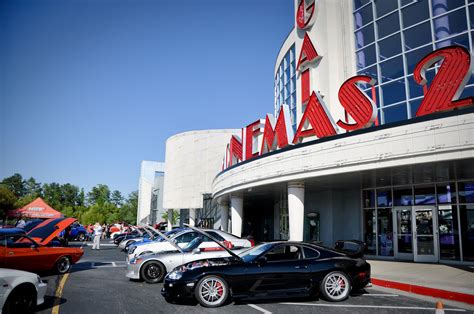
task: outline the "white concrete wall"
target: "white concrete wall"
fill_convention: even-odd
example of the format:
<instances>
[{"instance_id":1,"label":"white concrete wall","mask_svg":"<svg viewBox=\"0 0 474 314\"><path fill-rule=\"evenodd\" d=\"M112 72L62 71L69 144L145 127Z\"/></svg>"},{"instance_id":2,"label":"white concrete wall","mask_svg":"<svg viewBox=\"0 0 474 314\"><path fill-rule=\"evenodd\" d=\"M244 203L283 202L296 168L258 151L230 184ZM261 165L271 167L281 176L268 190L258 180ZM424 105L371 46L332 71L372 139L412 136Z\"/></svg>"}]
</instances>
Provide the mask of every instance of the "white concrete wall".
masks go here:
<instances>
[{"instance_id":1,"label":"white concrete wall","mask_svg":"<svg viewBox=\"0 0 474 314\"><path fill-rule=\"evenodd\" d=\"M474 112L462 115L447 117L384 129L380 129L365 133L336 139L281 152L249 162L228 170L216 177L213 183L213 196L218 197L225 194L264 185L327 175L345 173L391 167L474 157Z\"/></svg>"},{"instance_id":2,"label":"white concrete wall","mask_svg":"<svg viewBox=\"0 0 474 314\"><path fill-rule=\"evenodd\" d=\"M238 135L242 131L239 129L224 129L222 130L206 130L185 132L172 136L166 141L165 173L163 207L167 209L198 208L203 208L203 194L212 192L211 183L214 178L222 169L222 160L225 153L226 146L232 135Z\"/></svg>"},{"instance_id":3,"label":"white concrete wall","mask_svg":"<svg viewBox=\"0 0 474 314\"><path fill-rule=\"evenodd\" d=\"M164 171L164 163L160 162L152 161L142 161L140 170L138 203L137 216L137 224L142 222L146 223L147 218L150 214L151 208L151 199L155 178L155 172Z\"/></svg>"}]
</instances>

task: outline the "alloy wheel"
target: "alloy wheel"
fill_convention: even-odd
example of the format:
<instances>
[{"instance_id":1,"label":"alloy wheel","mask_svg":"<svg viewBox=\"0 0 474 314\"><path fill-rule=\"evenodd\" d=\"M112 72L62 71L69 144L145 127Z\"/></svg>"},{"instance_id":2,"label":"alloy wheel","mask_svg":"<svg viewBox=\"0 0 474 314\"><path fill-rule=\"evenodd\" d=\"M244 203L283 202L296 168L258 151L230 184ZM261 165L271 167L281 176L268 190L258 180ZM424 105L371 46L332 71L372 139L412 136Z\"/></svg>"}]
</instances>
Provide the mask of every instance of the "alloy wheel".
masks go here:
<instances>
[{"instance_id":1,"label":"alloy wheel","mask_svg":"<svg viewBox=\"0 0 474 314\"><path fill-rule=\"evenodd\" d=\"M217 277L210 277L204 279L200 284L198 288L199 292L200 300L207 306L218 306L224 302L227 295L227 287L223 280Z\"/></svg>"},{"instance_id":2,"label":"alloy wheel","mask_svg":"<svg viewBox=\"0 0 474 314\"><path fill-rule=\"evenodd\" d=\"M348 295L350 291L350 284L349 280L345 274L338 272L334 272L325 277L324 283L324 290L326 297L332 301L339 301L345 299Z\"/></svg>"},{"instance_id":3,"label":"alloy wheel","mask_svg":"<svg viewBox=\"0 0 474 314\"><path fill-rule=\"evenodd\" d=\"M58 273L63 274L69 271L71 265L70 261L68 257L63 256L63 257L60 258L57 263L56 266Z\"/></svg>"}]
</instances>

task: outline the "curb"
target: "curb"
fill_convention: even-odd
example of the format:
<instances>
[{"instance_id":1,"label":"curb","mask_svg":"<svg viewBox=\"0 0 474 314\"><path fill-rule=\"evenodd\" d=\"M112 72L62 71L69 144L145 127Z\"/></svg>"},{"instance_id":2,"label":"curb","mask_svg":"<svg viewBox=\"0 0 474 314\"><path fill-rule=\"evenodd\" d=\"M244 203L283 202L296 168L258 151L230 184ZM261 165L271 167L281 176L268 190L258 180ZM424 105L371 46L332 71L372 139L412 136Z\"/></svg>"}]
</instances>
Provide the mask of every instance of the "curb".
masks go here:
<instances>
[{"instance_id":1,"label":"curb","mask_svg":"<svg viewBox=\"0 0 474 314\"><path fill-rule=\"evenodd\" d=\"M416 294L449 300L465 303L469 304L474 305L474 295L456 292L433 288L391 281L373 278L371 278L371 283L378 286L400 290Z\"/></svg>"}]
</instances>

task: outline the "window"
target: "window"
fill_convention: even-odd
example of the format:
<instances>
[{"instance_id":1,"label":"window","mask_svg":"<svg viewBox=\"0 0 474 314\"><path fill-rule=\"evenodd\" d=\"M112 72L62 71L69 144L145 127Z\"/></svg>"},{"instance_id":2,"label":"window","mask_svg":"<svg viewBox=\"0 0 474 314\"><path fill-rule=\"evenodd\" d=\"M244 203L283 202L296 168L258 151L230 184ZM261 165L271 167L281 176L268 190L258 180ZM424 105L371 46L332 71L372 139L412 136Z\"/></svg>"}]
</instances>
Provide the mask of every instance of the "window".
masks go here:
<instances>
[{"instance_id":1,"label":"window","mask_svg":"<svg viewBox=\"0 0 474 314\"><path fill-rule=\"evenodd\" d=\"M435 190L434 186L429 186L423 187L415 186L414 190L415 194L415 205L421 205L434 204L436 203L435 194Z\"/></svg>"},{"instance_id":2,"label":"window","mask_svg":"<svg viewBox=\"0 0 474 314\"><path fill-rule=\"evenodd\" d=\"M406 187L408 188L402 188L394 189L393 193L394 199L394 205L397 206L405 206L412 205L413 203L413 195L411 187Z\"/></svg>"},{"instance_id":3,"label":"window","mask_svg":"<svg viewBox=\"0 0 474 314\"><path fill-rule=\"evenodd\" d=\"M393 11L393 10L397 9L398 5L397 1L378 0L374 0L376 8L376 11L377 17L380 17L388 13Z\"/></svg>"},{"instance_id":4,"label":"window","mask_svg":"<svg viewBox=\"0 0 474 314\"><path fill-rule=\"evenodd\" d=\"M398 80L382 85L381 86L383 94L383 101L385 106L387 106L391 104L397 103L406 99L405 85L405 81L403 78Z\"/></svg>"},{"instance_id":5,"label":"window","mask_svg":"<svg viewBox=\"0 0 474 314\"><path fill-rule=\"evenodd\" d=\"M417 63L424 57L436 49L453 45L463 46L472 51L473 36L474 31L468 33L468 29L474 29L474 5L468 5L462 0L375 0L366 2L354 0L354 13L355 60L358 74L370 76L376 80L376 87L380 92L377 99L378 104L381 109L379 122L383 124L403 120L414 117L423 96L423 87L415 83L413 79L413 71ZM474 75L468 85L464 90L464 97L473 95L474 89ZM437 64L427 72L428 87L434 77ZM383 84L396 81L399 83Z\"/></svg>"},{"instance_id":6,"label":"window","mask_svg":"<svg viewBox=\"0 0 474 314\"><path fill-rule=\"evenodd\" d=\"M428 0L419 0L417 1L412 1L406 6L402 10L402 18L404 27L408 27L415 24L430 18Z\"/></svg>"},{"instance_id":7,"label":"window","mask_svg":"<svg viewBox=\"0 0 474 314\"><path fill-rule=\"evenodd\" d=\"M318 258L320 254L319 253L319 252L313 249L307 248L309 247L305 247L303 248L305 259Z\"/></svg>"},{"instance_id":8,"label":"window","mask_svg":"<svg viewBox=\"0 0 474 314\"><path fill-rule=\"evenodd\" d=\"M459 202L462 203L474 203L474 182L461 182L463 183L458 183L459 193Z\"/></svg>"},{"instance_id":9,"label":"window","mask_svg":"<svg viewBox=\"0 0 474 314\"><path fill-rule=\"evenodd\" d=\"M36 245L31 239L21 236L8 236L6 241L7 247L12 248L29 248L33 245L36 246Z\"/></svg>"},{"instance_id":10,"label":"window","mask_svg":"<svg viewBox=\"0 0 474 314\"><path fill-rule=\"evenodd\" d=\"M186 233L185 233L176 237L175 240L176 243L186 243L191 242L194 238L198 237L198 233L196 232L188 232Z\"/></svg>"},{"instance_id":11,"label":"window","mask_svg":"<svg viewBox=\"0 0 474 314\"><path fill-rule=\"evenodd\" d=\"M396 12L392 14L377 21L378 33L379 38L382 38L389 35L394 33L400 30L400 28L398 12ZM383 1L386 2L394 2L392 1Z\"/></svg>"},{"instance_id":12,"label":"window","mask_svg":"<svg viewBox=\"0 0 474 314\"><path fill-rule=\"evenodd\" d=\"M400 104L388 107L385 107L381 110L383 110L384 118L384 124L392 123L394 122L407 120L408 117L407 112L407 104L405 103L401 103L403 104Z\"/></svg>"},{"instance_id":13,"label":"window","mask_svg":"<svg viewBox=\"0 0 474 314\"><path fill-rule=\"evenodd\" d=\"M394 35L380 41L379 40L379 45L380 59L381 61L388 58L399 54L402 52L401 37L400 33L398 33ZM403 71L403 64L401 68Z\"/></svg>"},{"instance_id":14,"label":"window","mask_svg":"<svg viewBox=\"0 0 474 314\"><path fill-rule=\"evenodd\" d=\"M293 260L297 260L302 258L301 252L301 248L297 246L291 245L278 245L267 253L266 254L265 256L269 262L284 261Z\"/></svg>"},{"instance_id":15,"label":"window","mask_svg":"<svg viewBox=\"0 0 474 314\"><path fill-rule=\"evenodd\" d=\"M220 235L216 232L212 231L206 231L208 234L214 238L219 241L224 241L225 239ZM209 239L209 240L213 241L210 239Z\"/></svg>"},{"instance_id":16,"label":"window","mask_svg":"<svg viewBox=\"0 0 474 314\"><path fill-rule=\"evenodd\" d=\"M391 190L389 189L385 189L383 190L377 190L377 206L379 207L383 207L392 206L392 199Z\"/></svg>"}]
</instances>

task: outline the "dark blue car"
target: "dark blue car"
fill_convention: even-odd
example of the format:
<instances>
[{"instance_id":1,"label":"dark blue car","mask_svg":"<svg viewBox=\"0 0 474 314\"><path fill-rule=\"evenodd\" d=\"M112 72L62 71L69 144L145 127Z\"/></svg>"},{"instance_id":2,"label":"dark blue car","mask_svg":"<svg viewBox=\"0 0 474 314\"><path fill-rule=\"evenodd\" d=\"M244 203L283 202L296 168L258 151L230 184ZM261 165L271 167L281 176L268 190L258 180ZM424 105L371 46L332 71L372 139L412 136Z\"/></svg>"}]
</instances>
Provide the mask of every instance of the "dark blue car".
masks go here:
<instances>
[{"instance_id":1,"label":"dark blue car","mask_svg":"<svg viewBox=\"0 0 474 314\"><path fill-rule=\"evenodd\" d=\"M67 235L68 240L71 240L84 241L90 238L90 236L86 229L80 224L76 222L71 225L71 229L67 231L68 237Z\"/></svg>"}]
</instances>

